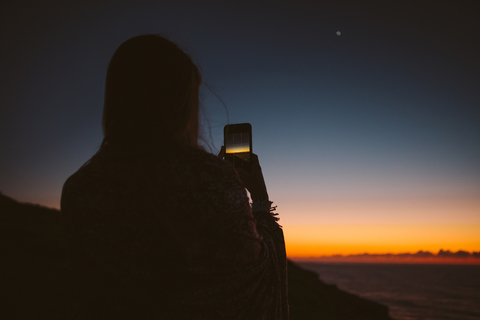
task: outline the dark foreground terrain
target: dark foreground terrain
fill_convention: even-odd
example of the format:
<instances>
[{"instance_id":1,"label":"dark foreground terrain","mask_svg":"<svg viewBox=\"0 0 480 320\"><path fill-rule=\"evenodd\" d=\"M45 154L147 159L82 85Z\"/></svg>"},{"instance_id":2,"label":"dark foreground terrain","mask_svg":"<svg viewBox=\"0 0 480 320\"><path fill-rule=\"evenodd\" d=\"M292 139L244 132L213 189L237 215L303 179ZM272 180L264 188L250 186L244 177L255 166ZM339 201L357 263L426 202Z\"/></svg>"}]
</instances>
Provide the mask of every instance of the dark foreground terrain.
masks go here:
<instances>
[{"instance_id":1,"label":"dark foreground terrain","mask_svg":"<svg viewBox=\"0 0 480 320\"><path fill-rule=\"evenodd\" d=\"M46 208L36 205L20 203L12 199L0 194L0 248L1 258L0 277L2 296L0 319L78 319L76 315L82 306L73 284L68 257L59 222L60 214L58 210ZM289 286L290 314L292 320L309 319L338 320L377 320L389 319L387 307L337 289L335 285L328 285L320 281L317 274L303 269L289 260Z\"/></svg>"}]
</instances>

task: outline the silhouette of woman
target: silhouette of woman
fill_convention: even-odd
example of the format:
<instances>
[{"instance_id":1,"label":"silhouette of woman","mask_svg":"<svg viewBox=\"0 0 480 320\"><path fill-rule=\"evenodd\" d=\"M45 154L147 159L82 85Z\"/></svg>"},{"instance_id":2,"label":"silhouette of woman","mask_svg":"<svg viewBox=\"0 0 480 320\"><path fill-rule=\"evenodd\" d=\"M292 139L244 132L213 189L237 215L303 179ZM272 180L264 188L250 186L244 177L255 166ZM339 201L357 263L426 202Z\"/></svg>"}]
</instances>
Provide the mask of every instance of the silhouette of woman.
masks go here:
<instances>
[{"instance_id":1,"label":"silhouette of woman","mask_svg":"<svg viewBox=\"0 0 480 320\"><path fill-rule=\"evenodd\" d=\"M98 152L64 183L61 202L62 220L72 259L73 270L82 303L83 317L91 319L288 319L286 259L283 233L276 221L257 157L253 157L252 172L236 171L230 163L201 149L197 144L200 74L190 57L172 42L158 35L142 35L128 40L119 47L112 58L107 72L103 118L104 139ZM245 188L250 191L253 202L251 207Z\"/></svg>"}]
</instances>

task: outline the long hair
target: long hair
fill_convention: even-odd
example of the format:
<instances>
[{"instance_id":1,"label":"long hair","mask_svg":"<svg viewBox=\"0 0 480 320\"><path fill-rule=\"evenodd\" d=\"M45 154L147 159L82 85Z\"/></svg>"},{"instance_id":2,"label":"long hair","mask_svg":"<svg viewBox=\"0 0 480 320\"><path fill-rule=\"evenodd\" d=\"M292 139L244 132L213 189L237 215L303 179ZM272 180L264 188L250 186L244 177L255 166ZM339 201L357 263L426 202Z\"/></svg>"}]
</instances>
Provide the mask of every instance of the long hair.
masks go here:
<instances>
[{"instance_id":1,"label":"long hair","mask_svg":"<svg viewBox=\"0 0 480 320\"><path fill-rule=\"evenodd\" d=\"M150 34L134 37L121 44L112 57L107 72L105 88L105 97L102 122L104 135L101 149L108 144L118 147L146 151L150 149L160 148L166 144L176 144L196 147L198 142L199 120L199 89L202 80L199 70L190 57L177 44L159 35Z\"/></svg>"}]
</instances>

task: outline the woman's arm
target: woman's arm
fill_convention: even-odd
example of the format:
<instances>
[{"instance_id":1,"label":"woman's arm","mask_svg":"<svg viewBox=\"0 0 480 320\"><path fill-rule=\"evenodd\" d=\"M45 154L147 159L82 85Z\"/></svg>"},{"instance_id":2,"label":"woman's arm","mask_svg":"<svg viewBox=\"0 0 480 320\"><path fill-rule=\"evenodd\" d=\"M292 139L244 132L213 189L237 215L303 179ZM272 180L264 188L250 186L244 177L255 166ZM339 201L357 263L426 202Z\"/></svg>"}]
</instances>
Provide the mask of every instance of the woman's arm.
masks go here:
<instances>
[{"instance_id":1,"label":"woman's arm","mask_svg":"<svg viewBox=\"0 0 480 320\"><path fill-rule=\"evenodd\" d=\"M260 286L264 287L263 297L258 299L264 299L271 305L270 310L266 311L267 318L272 317L272 319L288 319L287 268L287 264L283 231L277 222L279 220L274 212L275 208L269 198L266 186L257 155L252 154L252 168L251 172L236 168L240 180L243 185L250 193L253 203L250 211L254 218L254 223L249 227L263 239L260 244L261 248L253 264L257 266L262 266L257 270L261 275ZM223 156L224 148L222 147L219 157ZM265 288L271 288L271 291Z\"/></svg>"}]
</instances>

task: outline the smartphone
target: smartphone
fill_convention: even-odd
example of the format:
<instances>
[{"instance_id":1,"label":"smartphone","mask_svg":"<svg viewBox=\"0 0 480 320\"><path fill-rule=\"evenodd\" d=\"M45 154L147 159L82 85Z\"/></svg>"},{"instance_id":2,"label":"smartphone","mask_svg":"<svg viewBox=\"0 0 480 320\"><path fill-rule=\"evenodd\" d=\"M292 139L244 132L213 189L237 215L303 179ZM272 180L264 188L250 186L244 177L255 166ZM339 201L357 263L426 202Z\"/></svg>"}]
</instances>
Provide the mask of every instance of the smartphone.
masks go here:
<instances>
[{"instance_id":1,"label":"smartphone","mask_svg":"<svg viewBox=\"0 0 480 320\"><path fill-rule=\"evenodd\" d=\"M225 157L226 160L232 162L235 167L243 169L251 173L251 164L252 142L252 128L251 124L247 123L242 123L240 124L236 124L226 125L224 128L224 135Z\"/></svg>"}]
</instances>

